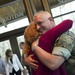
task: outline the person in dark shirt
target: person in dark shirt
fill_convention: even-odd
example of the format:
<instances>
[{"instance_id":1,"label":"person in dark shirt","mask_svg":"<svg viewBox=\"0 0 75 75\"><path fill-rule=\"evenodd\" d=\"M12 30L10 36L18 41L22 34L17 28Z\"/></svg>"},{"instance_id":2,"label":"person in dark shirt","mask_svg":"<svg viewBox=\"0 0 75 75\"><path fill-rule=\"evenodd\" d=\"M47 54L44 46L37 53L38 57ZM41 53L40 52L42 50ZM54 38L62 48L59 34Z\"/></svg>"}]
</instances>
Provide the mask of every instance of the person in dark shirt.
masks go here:
<instances>
[{"instance_id":1,"label":"person in dark shirt","mask_svg":"<svg viewBox=\"0 0 75 75\"><path fill-rule=\"evenodd\" d=\"M22 62L23 67L26 66L27 70L28 70L29 75L31 75L30 67L28 65L26 65L24 59L25 56L22 55L22 57L21 57L21 62ZM23 50L24 49L24 42L20 42L20 44L19 44L20 47ZM23 51L22 51L23 52ZM23 53L22 53L23 54Z\"/></svg>"}]
</instances>

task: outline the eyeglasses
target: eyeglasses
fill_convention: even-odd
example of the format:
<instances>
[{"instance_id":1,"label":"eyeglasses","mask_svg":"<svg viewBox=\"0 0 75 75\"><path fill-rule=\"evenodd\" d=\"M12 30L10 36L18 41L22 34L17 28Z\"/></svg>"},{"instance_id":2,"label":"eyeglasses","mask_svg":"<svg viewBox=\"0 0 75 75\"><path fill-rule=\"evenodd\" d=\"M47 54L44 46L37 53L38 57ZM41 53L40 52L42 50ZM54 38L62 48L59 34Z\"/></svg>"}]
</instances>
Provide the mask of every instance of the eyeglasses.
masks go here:
<instances>
[{"instance_id":1,"label":"eyeglasses","mask_svg":"<svg viewBox=\"0 0 75 75\"><path fill-rule=\"evenodd\" d=\"M40 22L35 23L35 25L40 25L44 22L38 21Z\"/></svg>"}]
</instances>

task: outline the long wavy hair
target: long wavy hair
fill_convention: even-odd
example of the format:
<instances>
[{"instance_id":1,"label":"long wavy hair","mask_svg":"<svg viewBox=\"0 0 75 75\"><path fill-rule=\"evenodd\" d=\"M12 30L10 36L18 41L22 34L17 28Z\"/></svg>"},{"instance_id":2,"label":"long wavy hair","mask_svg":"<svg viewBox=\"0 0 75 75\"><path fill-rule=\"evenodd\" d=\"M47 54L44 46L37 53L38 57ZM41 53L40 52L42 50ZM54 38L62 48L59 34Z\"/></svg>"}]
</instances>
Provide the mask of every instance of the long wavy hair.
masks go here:
<instances>
[{"instance_id":1,"label":"long wavy hair","mask_svg":"<svg viewBox=\"0 0 75 75\"><path fill-rule=\"evenodd\" d=\"M7 64L8 62L9 54L13 51L11 49L7 49L5 53L6 59Z\"/></svg>"}]
</instances>

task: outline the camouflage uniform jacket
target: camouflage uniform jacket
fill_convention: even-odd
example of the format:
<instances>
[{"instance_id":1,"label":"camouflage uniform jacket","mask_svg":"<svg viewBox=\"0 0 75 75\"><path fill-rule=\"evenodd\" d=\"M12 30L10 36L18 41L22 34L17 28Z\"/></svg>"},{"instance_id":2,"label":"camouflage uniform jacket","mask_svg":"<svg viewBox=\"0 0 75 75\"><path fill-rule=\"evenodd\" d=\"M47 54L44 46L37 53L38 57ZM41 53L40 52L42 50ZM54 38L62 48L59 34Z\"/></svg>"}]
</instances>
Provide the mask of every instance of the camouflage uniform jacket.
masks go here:
<instances>
[{"instance_id":1,"label":"camouflage uniform jacket","mask_svg":"<svg viewBox=\"0 0 75 75\"><path fill-rule=\"evenodd\" d=\"M67 71L68 75L75 75L75 34L73 32L69 31L68 31L64 33L59 37L58 37L55 43L54 48L56 46L57 47L58 46L63 47L67 49L71 52L71 57L67 60L65 62L65 67Z\"/></svg>"}]
</instances>

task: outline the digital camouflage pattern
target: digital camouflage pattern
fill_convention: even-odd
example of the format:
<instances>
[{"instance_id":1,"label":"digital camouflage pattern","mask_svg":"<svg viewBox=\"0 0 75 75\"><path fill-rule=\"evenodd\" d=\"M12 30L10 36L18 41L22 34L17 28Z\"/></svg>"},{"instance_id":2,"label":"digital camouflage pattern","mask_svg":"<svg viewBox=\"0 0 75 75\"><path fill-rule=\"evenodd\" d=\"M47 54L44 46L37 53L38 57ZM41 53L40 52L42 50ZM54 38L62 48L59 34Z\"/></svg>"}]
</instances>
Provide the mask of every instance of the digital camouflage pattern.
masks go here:
<instances>
[{"instance_id":1,"label":"digital camouflage pattern","mask_svg":"<svg viewBox=\"0 0 75 75\"><path fill-rule=\"evenodd\" d=\"M67 49L71 52L71 57L66 61L65 62L65 67L67 71L68 75L75 75L75 34L73 32L69 31L66 32L59 37L57 39L55 43L56 48L58 46L63 47Z\"/></svg>"}]
</instances>

